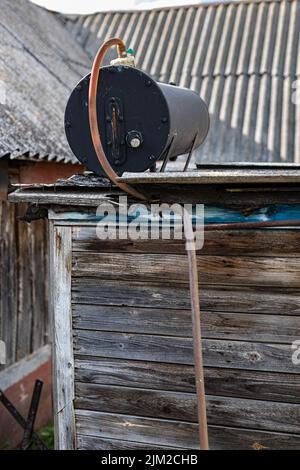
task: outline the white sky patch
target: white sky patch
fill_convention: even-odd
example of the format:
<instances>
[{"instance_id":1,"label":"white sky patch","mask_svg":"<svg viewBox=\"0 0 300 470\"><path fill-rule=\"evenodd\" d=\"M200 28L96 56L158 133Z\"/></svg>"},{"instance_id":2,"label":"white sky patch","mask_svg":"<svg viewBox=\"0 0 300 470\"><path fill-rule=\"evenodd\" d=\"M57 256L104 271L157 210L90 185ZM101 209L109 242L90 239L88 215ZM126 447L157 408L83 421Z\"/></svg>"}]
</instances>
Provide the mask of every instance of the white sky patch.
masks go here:
<instances>
[{"instance_id":1,"label":"white sky patch","mask_svg":"<svg viewBox=\"0 0 300 470\"><path fill-rule=\"evenodd\" d=\"M187 5L192 5L204 3L216 3L216 0L152 0L83 0L30 0L34 3L50 10L56 11L68 14L86 14L98 12L116 11L145 10L163 7ZM221 0L217 1L220 3Z\"/></svg>"}]
</instances>

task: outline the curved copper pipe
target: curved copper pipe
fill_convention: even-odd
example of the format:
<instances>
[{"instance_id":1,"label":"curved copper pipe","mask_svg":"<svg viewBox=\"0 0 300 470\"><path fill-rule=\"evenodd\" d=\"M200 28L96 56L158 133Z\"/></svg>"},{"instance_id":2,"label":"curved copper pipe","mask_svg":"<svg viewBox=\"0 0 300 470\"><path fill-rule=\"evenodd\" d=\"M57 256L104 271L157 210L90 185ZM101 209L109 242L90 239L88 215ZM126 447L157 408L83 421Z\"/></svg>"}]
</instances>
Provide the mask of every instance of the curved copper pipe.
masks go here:
<instances>
[{"instance_id":1,"label":"curved copper pipe","mask_svg":"<svg viewBox=\"0 0 300 470\"><path fill-rule=\"evenodd\" d=\"M204 381L200 313L198 278L196 254L195 249L187 250L189 269L190 291L192 311L193 330L194 355L198 411L199 437L201 450L208 450L208 438ZM97 106L96 101L100 69L102 63L105 55L110 47L117 45L119 58L126 54L124 42L118 38L114 38L105 42L99 49L94 60L90 77L89 94L89 120L91 135L96 154L103 169L111 181L122 190L134 197L143 200L147 200L146 196L136 190L127 184L117 181L117 175L106 158L101 142L97 116ZM184 212L184 220L186 241L192 242L194 238L192 223L188 215Z\"/></svg>"},{"instance_id":2,"label":"curved copper pipe","mask_svg":"<svg viewBox=\"0 0 300 470\"><path fill-rule=\"evenodd\" d=\"M98 125L97 114L97 93L100 70L103 60L107 52L111 47L116 45L118 49L118 53L119 57L124 57L126 54L126 50L124 42L118 38L113 38L106 41L99 49L95 57L92 68L90 79L88 104L89 122L92 140L96 154L100 163L100 164L110 180L122 190L139 199L146 200L146 197L141 193L125 183L116 181L118 176L113 169L107 159L102 146Z\"/></svg>"}]
</instances>

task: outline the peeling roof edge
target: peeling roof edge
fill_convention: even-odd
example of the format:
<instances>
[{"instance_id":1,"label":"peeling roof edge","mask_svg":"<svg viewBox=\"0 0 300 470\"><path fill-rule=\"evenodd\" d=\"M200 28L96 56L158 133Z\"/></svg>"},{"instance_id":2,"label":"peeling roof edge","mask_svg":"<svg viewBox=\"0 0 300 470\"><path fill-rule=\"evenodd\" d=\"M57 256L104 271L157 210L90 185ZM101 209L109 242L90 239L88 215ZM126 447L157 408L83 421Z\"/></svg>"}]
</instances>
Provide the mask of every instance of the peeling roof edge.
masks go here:
<instances>
[{"instance_id":1,"label":"peeling roof edge","mask_svg":"<svg viewBox=\"0 0 300 470\"><path fill-rule=\"evenodd\" d=\"M30 155L22 154L23 155L12 153L7 152L0 155L0 160L5 159L8 161L24 161L38 163L59 163L64 164L81 165L81 163L70 156L71 157L58 157L60 156L46 154L42 156L39 154Z\"/></svg>"}]
</instances>

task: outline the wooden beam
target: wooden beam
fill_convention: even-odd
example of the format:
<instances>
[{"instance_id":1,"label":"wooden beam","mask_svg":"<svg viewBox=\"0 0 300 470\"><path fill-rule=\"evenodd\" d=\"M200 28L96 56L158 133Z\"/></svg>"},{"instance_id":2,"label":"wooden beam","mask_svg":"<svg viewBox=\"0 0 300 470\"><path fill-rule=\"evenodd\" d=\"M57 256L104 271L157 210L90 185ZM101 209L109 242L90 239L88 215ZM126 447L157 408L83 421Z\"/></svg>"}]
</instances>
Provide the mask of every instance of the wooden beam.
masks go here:
<instances>
[{"instance_id":1,"label":"wooden beam","mask_svg":"<svg viewBox=\"0 0 300 470\"><path fill-rule=\"evenodd\" d=\"M53 373L54 407L55 413L54 417L55 431L55 448L61 450L71 450L76 448L75 439L75 424L73 403L74 397L74 362L72 344L71 292L71 250L72 246L71 233L71 228L67 227L55 227L51 225L50 234L50 254L51 266L50 270L51 286L50 290L51 294L51 305L53 325L53 344L54 348L53 361Z\"/></svg>"},{"instance_id":2,"label":"wooden beam","mask_svg":"<svg viewBox=\"0 0 300 470\"><path fill-rule=\"evenodd\" d=\"M92 436L100 438L117 439L131 441L159 446L167 445L181 448L198 449L197 424L188 422L172 420L165 420L133 416L122 414L103 413L89 410L77 410L76 414L78 434L82 436ZM300 436L295 434L274 432L212 425L209 427L210 445L211 449L245 449L249 450L269 448L272 449L298 450L300 445ZM95 448L98 447L95 441Z\"/></svg>"},{"instance_id":3,"label":"wooden beam","mask_svg":"<svg viewBox=\"0 0 300 470\"><path fill-rule=\"evenodd\" d=\"M134 184L222 184L243 183L241 184L282 183L299 183L300 179L300 167L289 167L288 169L282 168L228 168L219 168L201 169L183 172L181 171L152 172L136 173L126 172L121 176L116 179L120 182Z\"/></svg>"},{"instance_id":4,"label":"wooden beam","mask_svg":"<svg viewBox=\"0 0 300 470\"><path fill-rule=\"evenodd\" d=\"M131 280L141 279L145 282L168 279L177 283L188 283L188 265L186 256L171 254L164 256L157 254L122 253L102 253L78 252L73 254L73 277L95 277L101 279ZM198 260L198 269L202 284L213 284L269 286L298 288L300 284L300 258L295 257L288 259L284 257L256 257L236 256L232 257L222 256L200 256Z\"/></svg>"},{"instance_id":5,"label":"wooden beam","mask_svg":"<svg viewBox=\"0 0 300 470\"><path fill-rule=\"evenodd\" d=\"M75 405L77 409L124 414L145 417L193 422L197 423L197 403L196 394L192 393L145 389L130 387L122 387L122 392L118 386L92 384L84 383L76 383L76 398ZM300 435L300 409L299 404L248 399L207 395L207 414L209 424L257 429L262 430L292 433Z\"/></svg>"},{"instance_id":6,"label":"wooden beam","mask_svg":"<svg viewBox=\"0 0 300 470\"><path fill-rule=\"evenodd\" d=\"M74 350L77 357L88 356L148 361L193 365L193 347L191 338L114 332L106 332L83 330L74 330ZM297 373L297 369L291 360L291 348L289 344L280 344L230 340L204 339L203 346L204 364L208 367L223 367L242 369L257 370L269 372L276 372Z\"/></svg>"},{"instance_id":7,"label":"wooden beam","mask_svg":"<svg viewBox=\"0 0 300 470\"><path fill-rule=\"evenodd\" d=\"M108 306L73 304L73 328L100 331L109 331L160 335L192 337L192 322L190 310L182 310L117 306ZM222 312L213 310L207 311L202 309L202 317L203 337L247 341L254 341L290 344L300 337L300 316L289 315L283 310L282 315L246 313L233 312Z\"/></svg>"},{"instance_id":8,"label":"wooden beam","mask_svg":"<svg viewBox=\"0 0 300 470\"><path fill-rule=\"evenodd\" d=\"M195 381L193 365L152 362L137 360L123 360L112 358L82 357L75 359L75 373L77 382L84 383L106 385L114 385L120 387L133 387L147 389L195 393ZM299 375L295 374L238 369L213 367L205 367L205 379L206 391L208 395L223 396L290 403L299 403L300 391Z\"/></svg>"},{"instance_id":9,"label":"wooden beam","mask_svg":"<svg viewBox=\"0 0 300 470\"><path fill-rule=\"evenodd\" d=\"M281 229L279 233L277 230L226 230L215 232L211 231L204 234L204 245L202 249L197 252L197 256L207 255L236 256L253 256L274 257L278 256L291 257L295 257L300 249L300 230L296 229L285 230ZM183 240L177 240L173 239L167 240L154 240L150 239L144 240L102 240L97 236L96 227L80 227L77 226L73 228L73 251L91 252L120 253L140 253L144 254L153 253L157 253L166 255L171 253L176 254L185 254L185 248Z\"/></svg>"},{"instance_id":10,"label":"wooden beam","mask_svg":"<svg viewBox=\"0 0 300 470\"><path fill-rule=\"evenodd\" d=\"M4 201L7 199L8 189L8 164L6 160L0 160L0 201Z\"/></svg>"},{"instance_id":11,"label":"wooden beam","mask_svg":"<svg viewBox=\"0 0 300 470\"><path fill-rule=\"evenodd\" d=\"M111 438L102 438L91 436L77 434L78 450L119 450L144 450L148 449L152 451L158 449L156 450L167 449L176 449L176 447L158 445L148 444Z\"/></svg>"},{"instance_id":12,"label":"wooden beam","mask_svg":"<svg viewBox=\"0 0 300 470\"><path fill-rule=\"evenodd\" d=\"M74 277L72 281L72 301L75 303L95 305L109 305L137 307L168 308L176 310L190 308L189 292L186 284L166 281L163 283L159 281L145 283L143 279L122 281L100 279L84 277L78 278ZM255 286L217 285L212 284L208 285L203 285L201 295L202 310L211 311L257 313L281 315L284 310L290 315L300 315L300 290L286 287Z\"/></svg>"}]
</instances>

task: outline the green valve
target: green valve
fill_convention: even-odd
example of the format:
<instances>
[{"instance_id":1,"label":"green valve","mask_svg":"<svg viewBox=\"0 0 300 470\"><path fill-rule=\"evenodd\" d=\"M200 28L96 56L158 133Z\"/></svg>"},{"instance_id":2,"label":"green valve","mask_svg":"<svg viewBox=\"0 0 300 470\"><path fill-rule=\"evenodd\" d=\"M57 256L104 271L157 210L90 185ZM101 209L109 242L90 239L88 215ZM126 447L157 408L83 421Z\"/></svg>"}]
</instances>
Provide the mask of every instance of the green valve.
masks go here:
<instances>
[{"instance_id":1,"label":"green valve","mask_svg":"<svg viewBox=\"0 0 300 470\"><path fill-rule=\"evenodd\" d=\"M131 55L135 55L135 51L131 48L128 48L126 52L127 52L127 54Z\"/></svg>"}]
</instances>

